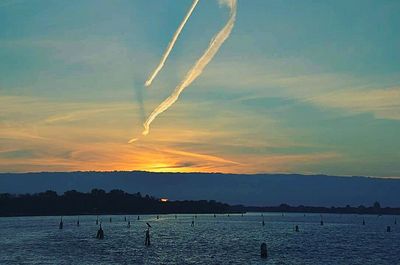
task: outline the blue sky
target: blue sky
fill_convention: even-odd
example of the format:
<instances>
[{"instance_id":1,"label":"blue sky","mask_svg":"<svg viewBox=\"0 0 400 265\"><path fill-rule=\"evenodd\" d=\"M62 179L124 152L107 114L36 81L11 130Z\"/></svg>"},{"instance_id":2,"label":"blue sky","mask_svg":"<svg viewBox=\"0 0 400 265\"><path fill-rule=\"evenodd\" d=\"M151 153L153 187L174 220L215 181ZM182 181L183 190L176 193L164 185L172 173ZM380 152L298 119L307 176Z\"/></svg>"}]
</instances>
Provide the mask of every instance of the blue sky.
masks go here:
<instances>
[{"instance_id":1,"label":"blue sky","mask_svg":"<svg viewBox=\"0 0 400 265\"><path fill-rule=\"evenodd\" d=\"M207 47L212 37L225 25L230 11L216 1L201 0L185 27L164 67L149 89L142 85L159 61L160 57L192 1L155 0L131 1L44 1L1 0L0 8L0 172L94 170L213 171L241 173L274 172L318 173L342 175L363 175L385 177L400 177L400 63L400 14L400 3L396 1L238 1L237 19L232 33L200 77L184 91L177 103L155 120L149 135L132 144L126 142L141 133L144 120L157 105L168 96Z\"/></svg>"}]
</instances>

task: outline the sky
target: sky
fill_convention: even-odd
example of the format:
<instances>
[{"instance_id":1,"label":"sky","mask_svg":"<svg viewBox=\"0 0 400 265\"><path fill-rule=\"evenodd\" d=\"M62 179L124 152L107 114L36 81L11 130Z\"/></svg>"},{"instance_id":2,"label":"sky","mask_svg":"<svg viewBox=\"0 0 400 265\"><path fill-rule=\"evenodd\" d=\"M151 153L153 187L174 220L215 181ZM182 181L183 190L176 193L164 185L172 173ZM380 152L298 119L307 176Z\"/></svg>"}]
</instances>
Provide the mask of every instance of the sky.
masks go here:
<instances>
[{"instance_id":1,"label":"sky","mask_svg":"<svg viewBox=\"0 0 400 265\"><path fill-rule=\"evenodd\" d=\"M102 170L136 170L182 172L281 173L323 174L348 176L359 175L383 177L400 177L400 1L345 0L301 1L238 0L236 22L230 35L203 73L185 90L174 105L155 119L147 136L142 136L143 124L154 108L167 98L206 49L213 36L219 32L229 18L229 8L214 0L200 0L184 28L163 68L149 88L144 83L159 61L172 36L193 2L189 0L73 0L67 1L45 0L0 0L0 172ZM136 137L140 139L128 145L129 140Z\"/></svg>"}]
</instances>

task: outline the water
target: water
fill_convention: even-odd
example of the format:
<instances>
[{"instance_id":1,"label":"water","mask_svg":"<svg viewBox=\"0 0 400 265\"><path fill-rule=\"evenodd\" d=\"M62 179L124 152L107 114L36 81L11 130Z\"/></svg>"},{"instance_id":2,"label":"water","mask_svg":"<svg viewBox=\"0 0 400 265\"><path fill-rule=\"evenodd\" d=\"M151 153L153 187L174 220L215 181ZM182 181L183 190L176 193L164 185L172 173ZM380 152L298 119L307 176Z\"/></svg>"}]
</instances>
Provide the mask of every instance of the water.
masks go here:
<instances>
[{"instance_id":1,"label":"water","mask_svg":"<svg viewBox=\"0 0 400 265\"><path fill-rule=\"evenodd\" d=\"M292 214L264 213L265 225L263 227L261 213L247 213L243 217L239 214L223 215L198 215L195 219L195 226L191 227L192 215L178 215L176 220L174 215L161 215L158 220L155 215L143 215L138 222L137 216L126 216L131 222L130 229L124 221L124 215L112 216L112 223L108 222L110 216L101 216L105 237L104 241L95 239L98 226L96 226L96 216L80 216L80 227L76 226L77 216L64 217L64 229L58 230L59 217L22 217L0 218L0 264L213 264L392 264L400 264L400 224L394 225L395 216L368 216L324 214L324 226L320 225L320 214ZM146 222L151 223L151 247L144 247ZM260 246L262 242L267 242L269 256L267 260L260 259ZM300 232L294 232L294 225L299 225ZM391 232L386 232L387 225L391 225ZM363 217L366 222L365 226L361 225Z\"/></svg>"}]
</instances>

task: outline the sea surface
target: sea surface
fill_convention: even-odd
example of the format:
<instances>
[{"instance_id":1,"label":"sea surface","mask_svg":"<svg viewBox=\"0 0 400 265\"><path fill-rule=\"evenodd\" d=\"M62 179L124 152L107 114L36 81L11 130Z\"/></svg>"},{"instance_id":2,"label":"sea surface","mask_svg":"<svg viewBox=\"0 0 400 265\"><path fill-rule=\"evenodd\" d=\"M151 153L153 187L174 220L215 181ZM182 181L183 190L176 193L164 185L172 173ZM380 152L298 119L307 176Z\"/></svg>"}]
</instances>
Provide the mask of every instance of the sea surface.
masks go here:
<instances>
[{"instance_id":1,"label":"sea surface","mask_svg":"<svg viewBox=\"0 0 400 265\"><path fill-rule=\"evenodd\" d=\"M136 215L125 216L131 221L130 229L124 219L125 215L104 215L98 217L102 222L105 237L102 241L95 238L98 228L96 224L96 216L79 216L80 226L77 225L78 216L63 216L63 229L59 229L60 217L8 217L0 218L0 264L374 264L400 264L400 218L395 222L395 216L350 215L326 214L322 216L325 225L321 226L319 214L269 213L247 213L242 218L241 214L219 215L215 217L211 214L197 215L166 215L141 215L138 221ZM147 247L144 244L146 227L146 222L150 223L151 246ZM268 245L268 259L260 259L260 246L264 241ZM299 232L294 231L294 225L299 225ZM387 233L387 226L391 226L391 231ZM264 217L265 226L261 226ZM364 218L366 225L361 225ZM194 227L190 226L194 219Z\"/></svg>"}]
</instances>

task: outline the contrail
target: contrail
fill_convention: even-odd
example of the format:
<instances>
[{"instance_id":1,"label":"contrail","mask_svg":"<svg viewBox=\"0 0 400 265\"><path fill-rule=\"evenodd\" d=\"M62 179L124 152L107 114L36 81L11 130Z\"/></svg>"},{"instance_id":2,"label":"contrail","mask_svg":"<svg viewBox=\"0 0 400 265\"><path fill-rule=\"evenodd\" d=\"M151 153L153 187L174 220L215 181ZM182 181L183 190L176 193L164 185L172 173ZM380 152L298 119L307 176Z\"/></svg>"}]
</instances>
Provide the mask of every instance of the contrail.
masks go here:
<instances>
[{"instance_id":1,"label":"contrail","mask_svg":"<svg viewBox=\"0 0 400 265\"><path fill-rule=\"evenodd\" d=\"M207 49L204 53L186 75L185 77L168 98L165 99L150 115L143 125L144 127L143 135L147 135L149 132L149 127L152 122L158 115L167 110L170 106L176 102L178 98L182 91L192 83L202 72L207 65L212 59L218 51L221 46L224 42L229 36L234 26L235 21L236 17L236 0L227 0L223 1L219 1L227 4L230 8L230 16L228 21L222 29L211 41Z\"/></svg>"},{"instance_id":2,"label":"contrail","mask_svg":"<svg viewBox=\"0 0 400 265\"><path fill-rule=\"evenodd\" d=\"M150 86L154 79L162 68L169 55L175 44L181 32L185 25L195 8L199 0L194 0L189 10L183 20L174 34L163 55L159 63L156 68L145 83L146 87Z\"/></svg>"}]
</instances>

